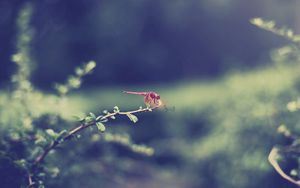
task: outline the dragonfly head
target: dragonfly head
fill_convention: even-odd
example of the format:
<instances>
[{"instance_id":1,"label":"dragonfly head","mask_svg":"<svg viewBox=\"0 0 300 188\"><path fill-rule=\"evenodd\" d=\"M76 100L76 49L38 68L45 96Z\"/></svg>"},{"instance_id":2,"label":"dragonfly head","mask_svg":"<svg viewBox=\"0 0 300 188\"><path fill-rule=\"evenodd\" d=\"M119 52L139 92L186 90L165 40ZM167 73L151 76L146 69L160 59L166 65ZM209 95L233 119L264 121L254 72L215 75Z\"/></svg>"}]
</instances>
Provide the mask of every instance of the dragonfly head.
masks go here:
<instances>
[{"instance_id":1,"label":"dragonfly head","mask_svg":"<svg viewBox=\"0 0 300 188\"><path fill-rule=\"evenodd\" d=\"M155 99L159 100L160 99L160 95L154 92L152 92L151 91L150 96L152 99Z\"/></svg>"}]
</instances>

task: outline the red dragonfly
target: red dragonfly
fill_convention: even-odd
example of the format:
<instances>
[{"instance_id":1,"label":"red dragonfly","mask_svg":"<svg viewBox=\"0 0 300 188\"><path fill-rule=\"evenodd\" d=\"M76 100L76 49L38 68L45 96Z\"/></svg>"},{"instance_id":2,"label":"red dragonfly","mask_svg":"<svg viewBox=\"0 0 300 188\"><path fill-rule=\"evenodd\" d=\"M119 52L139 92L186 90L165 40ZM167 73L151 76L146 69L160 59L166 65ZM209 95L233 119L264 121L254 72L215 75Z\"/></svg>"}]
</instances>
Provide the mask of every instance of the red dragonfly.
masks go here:
<instances>
[{"instance_id":1,"label":"red dragonfly","mask_svg":"<svg viewBox=\"0 0 300 188\"><path fill-rule=\"evenodd\" d=\"M147 92L139 92L127 91L123 91L123 92L128 94L139 95L144 96L144 101L147 107L155 108L160 107L162 106L162 102L160 96L160 95L155 92L151 91Z\"/></svg>"}]
</instances>

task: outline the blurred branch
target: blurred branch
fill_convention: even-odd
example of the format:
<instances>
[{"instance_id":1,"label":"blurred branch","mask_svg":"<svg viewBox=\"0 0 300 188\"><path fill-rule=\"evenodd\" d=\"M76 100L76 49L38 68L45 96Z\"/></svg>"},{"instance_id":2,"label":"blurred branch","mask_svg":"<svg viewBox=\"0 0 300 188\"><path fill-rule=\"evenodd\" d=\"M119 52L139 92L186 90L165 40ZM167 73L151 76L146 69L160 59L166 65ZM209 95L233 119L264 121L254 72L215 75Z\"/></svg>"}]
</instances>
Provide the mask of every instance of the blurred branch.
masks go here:
<instances>
[{"instance_id":1,"label":"blurred branch","mask_svg":"<svg viewBox=\"0 0 300 188\"><path fill-rule=\"evenodd\" d=\"M300 41L300 35L294 33L292 29L285 27L277 27L275 21L271 20L265 20L261 18L254 18L250 20L250 24L251 23L256 26L260 28L271 32L275 34L283 37L289 40L298 44Z\"/></svg>"},{"instance_id":2,"label":"blurred branch","mask_svg":"<svg viewBox=\"0 0 300 188\"><path fill-rule=\"evenodd\" d=\"M70 91L74 89L78 89L81 86L82 82L82 78L87 75L91 73L96 66L96 62L94 61L90 61L88 62L82 66L75 69L75 75L69 76L68 80L63 84L55 84L55 88L61 98L65 97Z\"/></svg>"},{"instance_id":3,"label":"blurred branch","mask_svg":"<svg viewBox=\"0 0 300 188\"><path fill-rule=\"evenodd\" d=\"M28 173L28 188L30 188L34 187L34 183L32 179L32 177L30 173Z\"/></svg>"},{"instance_id":4,"label":"blurred branch","mask_svg":"<svg viewBox=\"0 0 300 188\"><path fill-rule=\"evenodd\" d=\"M291 177L284 172L280 166L277 161L277 159L279 155L279 149L274 147L271 151L269 155L268 159L270 163L278 173L279 175L290 182L299 186L300 186L300 180L296 180Z\"/></svg>"}]
</instances>

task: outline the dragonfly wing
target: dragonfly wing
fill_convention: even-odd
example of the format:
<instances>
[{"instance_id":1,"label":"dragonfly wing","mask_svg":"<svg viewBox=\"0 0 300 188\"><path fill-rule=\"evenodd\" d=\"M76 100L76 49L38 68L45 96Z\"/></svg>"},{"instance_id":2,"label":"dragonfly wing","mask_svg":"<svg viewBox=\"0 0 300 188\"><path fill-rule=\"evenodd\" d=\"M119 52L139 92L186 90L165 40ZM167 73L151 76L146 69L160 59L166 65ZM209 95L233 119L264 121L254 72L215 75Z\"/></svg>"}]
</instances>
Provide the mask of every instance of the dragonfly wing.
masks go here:
<instances>
[{"instance_id":1,"label":"dragonfly wing","mask_svg":"<svg viewBox=\"0 0 300 188\"><path fill-rule=\"evenodd\" d=\"M140 95L144 96L147 95L147 92L139 92L127 91L123 91L123 93L132 94L136 95Z\"/></svg>"}]
</instances>

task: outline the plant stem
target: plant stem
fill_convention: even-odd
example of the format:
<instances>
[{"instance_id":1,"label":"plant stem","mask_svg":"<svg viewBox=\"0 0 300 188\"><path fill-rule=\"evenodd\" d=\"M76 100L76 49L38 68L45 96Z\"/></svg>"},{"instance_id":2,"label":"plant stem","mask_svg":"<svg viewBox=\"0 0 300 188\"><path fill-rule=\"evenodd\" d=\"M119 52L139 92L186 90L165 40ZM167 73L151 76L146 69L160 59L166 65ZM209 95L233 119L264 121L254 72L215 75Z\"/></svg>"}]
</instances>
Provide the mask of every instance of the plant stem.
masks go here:
<instances>
[{"instance_id":1,"label":"plant stem","mask_svg":"<svg viewBox=\"0 0 300 188\"><path fill-rule=\"evenodd\" d=\"M34 184L34 182L33 182L31 174L28 172L28 188L32 188Z\"/></svg>"},{"instance_id":2,"label":"plant stem","mask_svg":"<svg viewBox=\"0 0 300 188\"><path fill-rule=\"evenodd\" d=\"M65 142L65 141L70 139L79 132L87 128L96 124L96 122L102 121L109 118L113 116L119 115L123 115L139 113L144 112L149 112L153 110L158 107L155 107L151 108L143 108L136 110L124 112L117 112L109 113L101 117L99 120L91 122L92 123L84 124L84 123L70 130L68 133L60 142L56 140L51 143L49 147L45 149L43 153L36 158L33 163L33 167L34 167L41 163L49 153L50 151L54 149L60 144Z\"/></svg>"}]
</instances>

